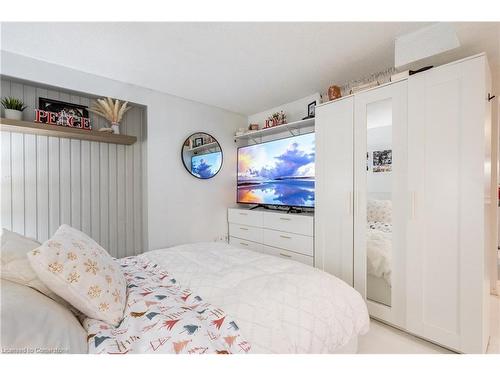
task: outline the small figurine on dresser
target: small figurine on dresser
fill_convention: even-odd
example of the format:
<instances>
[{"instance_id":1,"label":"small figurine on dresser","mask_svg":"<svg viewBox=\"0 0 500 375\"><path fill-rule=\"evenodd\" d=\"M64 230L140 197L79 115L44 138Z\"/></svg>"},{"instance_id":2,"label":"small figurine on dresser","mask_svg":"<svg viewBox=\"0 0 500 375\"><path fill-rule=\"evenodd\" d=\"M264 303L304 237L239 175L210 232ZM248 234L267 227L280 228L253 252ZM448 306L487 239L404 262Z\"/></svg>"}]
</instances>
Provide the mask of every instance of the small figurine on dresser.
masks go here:
<instances>
[{"instance_id":1,"label":"small figurine on dresser","mask_svg":"<svg viewBox=\"0 0 500 375\"><path fill-rule=\"evenodd\" d=\"M333 85L329 87L328 92L328 99L329 101L341 98L341 90L339 86Z\"/></svg>"},{"instance_id":2,"label":"small figurine on dresser","mask_svg":"<svg viewBox=\"0 0 500 375\"><path fill-rule=\"evenodd\" d=\"M281 125L287 123L286 114L282 111L280 112L276 112L274 113L266 119L265 124L265 128L267 128Z\"/></svg>"}]
</instances>

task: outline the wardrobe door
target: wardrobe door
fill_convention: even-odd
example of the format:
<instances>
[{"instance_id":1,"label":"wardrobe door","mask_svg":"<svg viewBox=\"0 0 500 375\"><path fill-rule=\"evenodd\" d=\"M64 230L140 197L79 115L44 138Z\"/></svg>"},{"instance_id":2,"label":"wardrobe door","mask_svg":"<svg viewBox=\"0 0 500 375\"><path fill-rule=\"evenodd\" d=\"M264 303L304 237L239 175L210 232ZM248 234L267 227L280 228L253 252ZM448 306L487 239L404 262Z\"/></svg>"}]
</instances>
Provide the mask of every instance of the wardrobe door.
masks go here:
<instances>
[{"instance_id":1,"label":"wardrobe door","mask_svg":"<svg viewBox=\"0 0 500 375\"><path fill-rule=\"evenodd\" d=\"M353 158L353 119L354 101L352 96L316 108L315 124L316 134L316 162L315 166L316 178L315 217L315 266L340 278L350 285L353 285Z\"/></svg>"},{"instance_id":2,"label":"wardrobe door","mask_svg":"<svg viewBox=\"0 0 500 375\"><path fill-rule=\"evenodd\" d=\"M411 219L408 232L408 298L408 331L459 351L474 353L483 352L487 341L482 325L487 309L483 304L484 288L484 194L485 148L485 121L484 112L486 97L484 82L485 67L483 58L476 58L462 62L434 69L409 78L408 116L409 120L409 187L411 194Z\"/></svg>"},{"instance_id":3,"label":"wardrobe door","mask_svg":"<svg viewBox=\"0 0 500 375\"><path fill-rule=\"evenodd\" d=\"M354 175L355 191L354 238L354 287L366 298L370 315L400 327L405 327L405 310L406 306L405 279L406 228L408 220L407 157L407 82L403 81L355 95L355 156Z\"/></svg>"}]
</instances>

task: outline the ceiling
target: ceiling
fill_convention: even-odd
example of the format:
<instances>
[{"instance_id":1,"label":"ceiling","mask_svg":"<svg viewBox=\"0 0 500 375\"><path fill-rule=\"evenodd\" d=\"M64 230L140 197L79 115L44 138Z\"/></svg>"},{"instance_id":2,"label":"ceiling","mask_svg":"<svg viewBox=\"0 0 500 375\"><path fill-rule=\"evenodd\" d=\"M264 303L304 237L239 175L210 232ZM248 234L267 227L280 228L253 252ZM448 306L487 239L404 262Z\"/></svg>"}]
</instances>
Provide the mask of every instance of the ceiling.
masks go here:
<instances>
[{"instance_id":1,"label":"ceiling","mask_svg":"<svg viewBox=\"0 0 500 375\"><path fill-rule=\"evenodd\" d=\"M234 112L247 115L262 111L326 89L331 84L341 84L385 69L394 65L394 41L396 37L424 26L429 23L369 23L2 23L1 49L117 80L134 84L222 108ZM447 61L483 51L488 53L493 67L500 69L500 23L455 23L462 47L440 57Z\"/></svg>"}]
</instances>

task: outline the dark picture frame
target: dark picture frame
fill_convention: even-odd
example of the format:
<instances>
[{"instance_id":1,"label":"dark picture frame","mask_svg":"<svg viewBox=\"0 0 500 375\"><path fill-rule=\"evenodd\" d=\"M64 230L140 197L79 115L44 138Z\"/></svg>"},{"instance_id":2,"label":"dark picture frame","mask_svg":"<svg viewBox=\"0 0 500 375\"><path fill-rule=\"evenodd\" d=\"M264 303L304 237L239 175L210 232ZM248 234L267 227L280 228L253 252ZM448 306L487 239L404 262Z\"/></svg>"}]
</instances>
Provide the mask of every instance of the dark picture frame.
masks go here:
<instances>
[{"instance_id":1,"label":"dark picture frame","mask_svg":"<svg viewBox=\"0 0 500 375\"><path fill-rule=\"evenodd\" d=\"M80 118L89 118L88 107L86 106L70 103L52 99L45 98L39 97L39 107L38 109L59 114L63 111L68 115L73 116L74 118L75 127L80 128L82 127Z\"/></svg>"},{"instance_id":2,"label":"dark picture frame","mask_svg":"<svg viewBox=\"0 0 500 375\"><path fill-rule=\"evenodd\" d=\"M193 147L199 147L203 145L203 138L201 137L197 138L195 138L193 143Z\"/></svg>"},{"instance_id":3,"label":"dark picture frame","mask_svg":"<svg viewBox=\"0 0 500 375\"><path fill-rule=\"evenodd\" d=\"M87 118L89 117L88 111L88 107L86 106L70 103L52 99L45 98L39 97L39 109L43 110L57 113L61 111L61 110L65 110L71 114L75 116Z\"/></svg>"},{"instance_id":4,"label":"dark picture frame","mask_svg":"<svg viewBox=\"0 0 500 375\"><path fill-rule=\"evenodd\" d=\"M314 101L308 104L308 114L307 118L314 118L315 116L315 108L317 103L318 102Z\"/></svg>"}]
</instances>

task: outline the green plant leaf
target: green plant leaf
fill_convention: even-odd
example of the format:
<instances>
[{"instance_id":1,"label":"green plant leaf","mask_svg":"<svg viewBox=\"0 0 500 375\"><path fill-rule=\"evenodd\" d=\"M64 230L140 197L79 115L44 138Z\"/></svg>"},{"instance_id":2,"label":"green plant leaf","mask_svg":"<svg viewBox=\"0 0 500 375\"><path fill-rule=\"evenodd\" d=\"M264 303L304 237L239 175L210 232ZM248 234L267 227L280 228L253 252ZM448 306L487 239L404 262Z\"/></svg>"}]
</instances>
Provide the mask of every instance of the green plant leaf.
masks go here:
<instances>
[{"instance_id":1,"label":"green plant leaf","mask_svg":"<svg viewBox=\"0 0 500 375\"><path fill-rule=\"evenodd\" d=\"M26 106L22 100L12 97L3 97L0 102L5 109L9 109L14 110L23 111L29 106Z\"/></svg>"}]
</instances>

